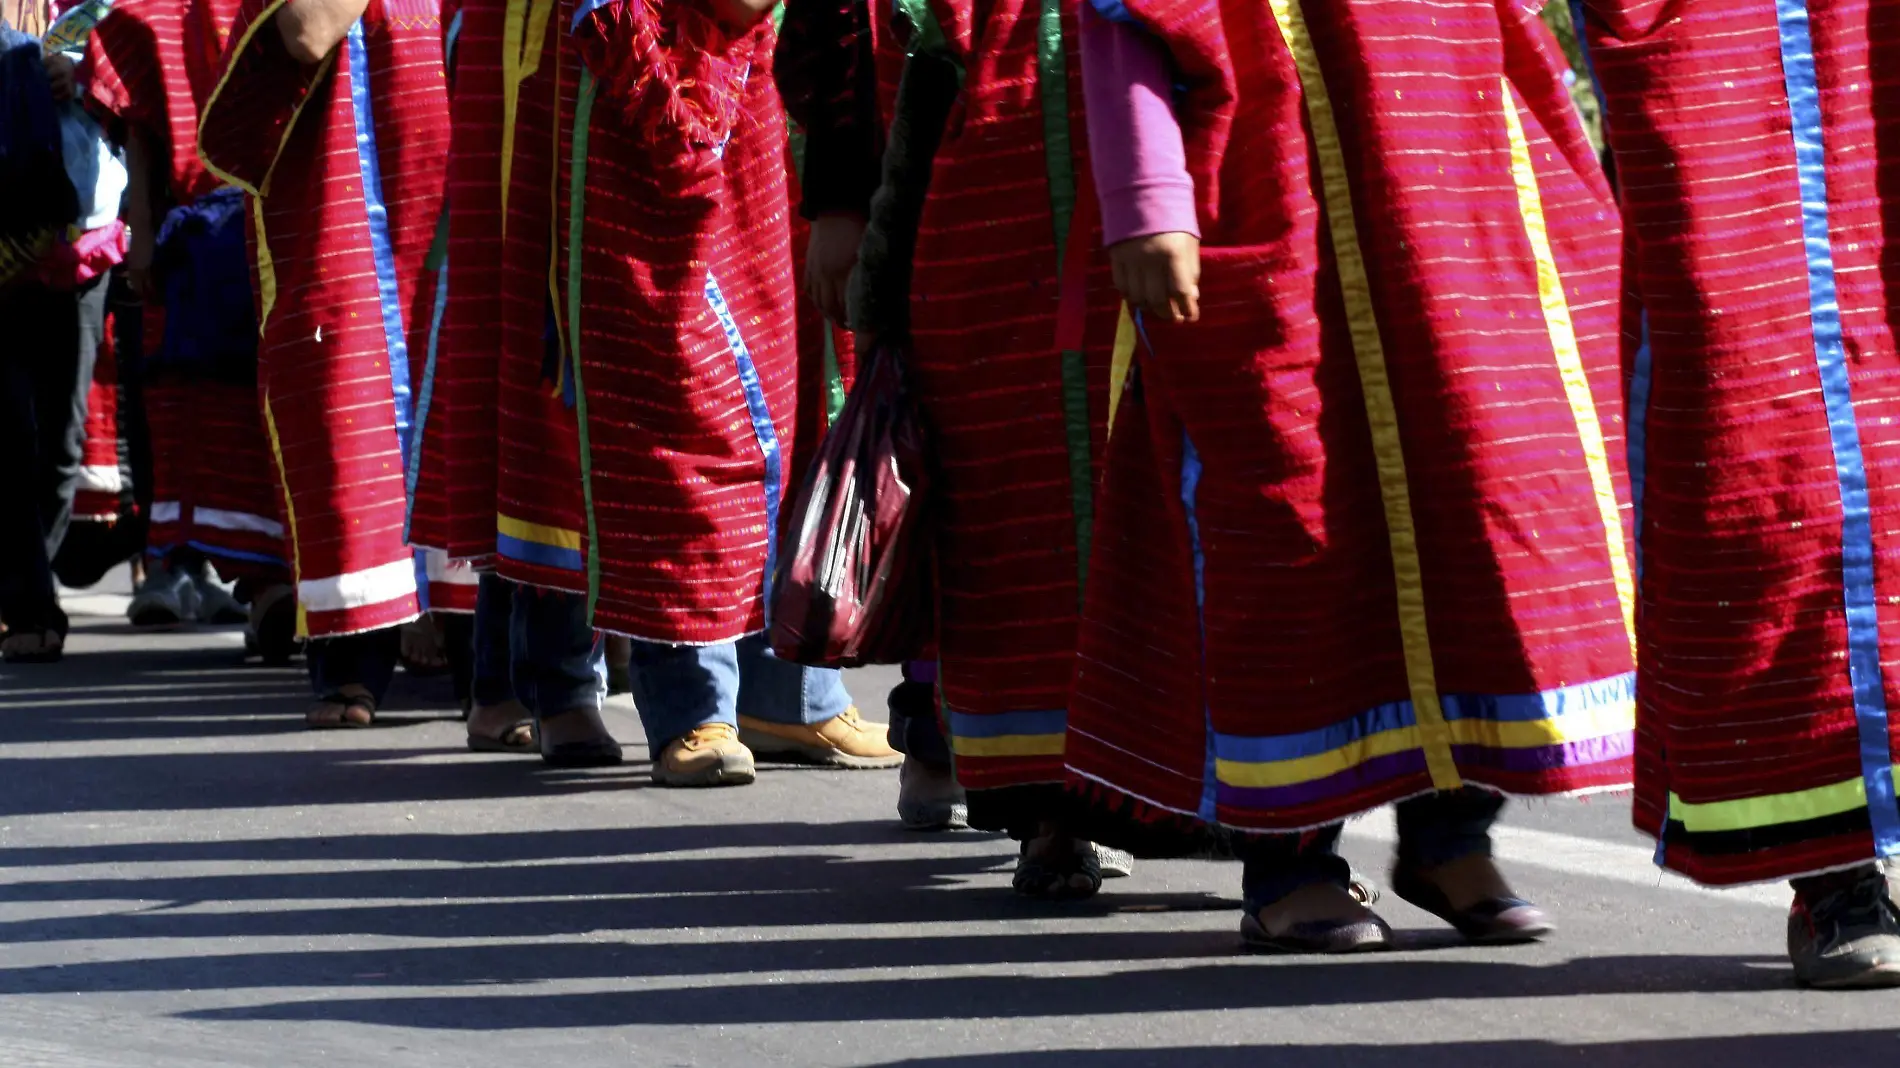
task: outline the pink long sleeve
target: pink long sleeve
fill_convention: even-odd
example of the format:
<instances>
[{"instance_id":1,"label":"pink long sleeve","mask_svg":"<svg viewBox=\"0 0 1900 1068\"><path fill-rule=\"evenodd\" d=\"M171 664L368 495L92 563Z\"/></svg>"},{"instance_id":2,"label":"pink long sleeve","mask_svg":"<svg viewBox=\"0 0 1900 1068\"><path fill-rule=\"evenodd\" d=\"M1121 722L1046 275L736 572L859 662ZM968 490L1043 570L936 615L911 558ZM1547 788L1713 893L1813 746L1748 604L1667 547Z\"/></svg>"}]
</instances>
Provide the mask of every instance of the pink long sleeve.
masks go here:
<instances>
[{"instance_id":1,"label":"pink long sleeve","mask_svg":"<svg viewBox=\"0 0 1900 1068\"><path fill-rule=\"evenodd\" d=\"M1103 219L1105 243L1111 245L1133 238L1168 232L1199 233L1192 178L1187 171L1182 133L1171 106L1170 59L1163 45L1133 23L1110 20L1085 1L1081 10L1081 54L1093 173Z\"/></svg>"}]
</instances>

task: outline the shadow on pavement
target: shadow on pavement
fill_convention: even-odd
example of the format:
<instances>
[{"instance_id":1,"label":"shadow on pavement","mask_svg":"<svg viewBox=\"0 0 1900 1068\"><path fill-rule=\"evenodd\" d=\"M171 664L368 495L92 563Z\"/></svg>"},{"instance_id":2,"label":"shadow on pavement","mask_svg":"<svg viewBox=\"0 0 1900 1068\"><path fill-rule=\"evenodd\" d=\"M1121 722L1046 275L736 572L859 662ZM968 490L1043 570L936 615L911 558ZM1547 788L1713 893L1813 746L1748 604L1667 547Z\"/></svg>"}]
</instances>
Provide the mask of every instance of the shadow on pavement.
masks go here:
<instances>
[{"instance_id":1,"label":"shadow on pavement","mask_svg":"<svg viewBox=\"0 0 1900 1068\"><path fill-rule=\"evenodd\" d=\"M319 988L369 993L385 987L480 987L551 981L740 975L795 969L845 970L986 965L1156 961L1233 957L1238 939L1226 932L1047 932L940 937L914 936L841 939L737 940L641 945L614 942L506 943L473 946L255 953L86 963L0 970L0 995L33 994ZM528 929L510 934L523 937L536 933Z\"/></svg>"},{"instance_id":2,"label":"shadow on pavement","mask_svg":"<svg viewBox=\"0 0 1900 1068\"><path fill-rule=\"evenodd\" d=\"M1080 976L912 976L591 993L508 995L473 1002L462 996L327 998L186 1013L187 1018L208 1020L325 1021L469 1031L552 1028L1034 1018L1391 1004L1444 999L1548 998L1639 993L1748 992L1780 989L1788 984L1783 962L1751 957L1661 955L1578 959L1552 965L1389 956L1330 961L1234 957L1226 962ZM787 955L778 968L830 968L824 957ZM1034 959L1040 935L1019 936L1018 959ZM673 951L691 955L702 947L675 946ZM1177 936L1187 949L1195 945L1194 936ZM893 963L907 964L908 951L899 951Z\"/></svg>"},{"instance_id":3,"label":"shadow on pavement","mask_svg":"<svg viewBox=\"0 0 1900 1068\"><path fill-rule=\"evenodd\" d=\"M0 741L11 744L188 739L282 734L302 731L302 716L310 697L309 680L301 661L289 667L268 667L244 658L240 647L125 650L72 654L60 664L0 670ZM382 726L394 727L434 721L457 714L449 679L420 677L399 671L386 700Z\"/></svg>"},{"instance_id":4,"label":"shadow on pavement","mask_svg":"<svg viewBox=\"0 0 1900 1068\"><path fill-rule=\"evenodd\" d=\"M76 865L231 861L246 863L320 860L333 862L398 861L497 864L655 855L708 848L818 847L872 845L933 840L932 836L903 831L890 821L719 823L716 843L709 843L705 829L684 825L635 826L623 828L574 830L491 831L478 834L420 833L293 837L211 841L153 842L0 848L0 869L57 867ZM995 836L961 832L938 840L969 842L992 840ZM491 761L506 767L531 768L533 763ZM63 885L54 881L33 884L42 889ZM464 875L462 885L466 891L471 877Z\"/></svg>"},{"instance_id":5,"label":"shadow on pavement","mask_svg":"<svg viewBox=\"0 0 1900 1068\"><path fill-rule=\"evenodd\" d=\"M1008 893L999 874L996 887L961 888L961 881L1007 864L969 835L969 854L885 860L804 854L718 859L615 860L470 869L413 868L148 879L27 882L0 887L0 902L156 900L164 903L116 912L0 921L0 944L76 939L98 942L137 939L364 936L443 938L549 937L612 930L793 927L828 922L920 924L1109 916L1122 911L1198 911L1233 908L1234 904L1206 894L1112 894L1058 913ZM707 845L707 828L672 827L680 849ZM884 823L850 824L867 843L893 840ZM610 854L623 848L603 833L601 849ZM0 991L17 984L0 970ZM628 831L630 840L667 831ZM255 902L256 910L223 908ZM208 902L221 906L215 911L194 908Z\"/></svg>"},{"instance_id":6,"label":"shadow on pavement","mask_svg":"<svg viewBox=\"0 0 1900 1068\"><path fill-rule=\"evenodd\" d=\"M1124 1050L1069 1050L940 1057L887 1062L877 1068L1426 1068L1430 1066L1536 1068L1548 1066L1589 1066L1593 1068L1680 1068L1684 1066L1727 1065L1773 1068L1836 1065L1890 1059L1900 1031L1867 1030L1796 1034L1758 1035L1579 1044L1518 1040L1389 1045L1265 1045Z\"/></svg>"},{"instance_id":7,"label":"shadow on pavement","mask_svg":"<svg viewBox=\"0 0 1900 1068\"><path fill-rule=\"evenodd\" d=\"M110 671L100 669L98 654L0 677L0 741L9 746L51 743L115 742L120 751L66 755L18 752L0 759L0 817L110 811L191 811L286 806L496 799L646 786L647 778L636 764L596 774L550 772L530 758L488 757L441 762L430 759L443 753L406 744L364 749L408 725L439 723L455 716L450 680L397 674L377 729L312 736L302 726L310 691L304 669L249 666L232 649L130 650L112 653ZM284 736L285 748L260 747L256 739ZM219 739L248 738L245 748L219 746Z\"/></svg>"},{"instance_id":8,"label":"shadow on pavement","mask_svg":"<svg viewBox=\"0 0 1900 1068\"><path fill-rule=\"evenodd\" d=\"M643 789L651 783L638 765L581 775L546 770L530 758L506 757L437 762L424 759L442 753L411 748L240 751L156 751L151 754L0 758L0 780L9 784L0 797L0 817L112 811L187 811L416 802L443 802L540 796L570 792ZM348 734L349 740L373 741L376 729Z\"/></svg>"}]
</instances>

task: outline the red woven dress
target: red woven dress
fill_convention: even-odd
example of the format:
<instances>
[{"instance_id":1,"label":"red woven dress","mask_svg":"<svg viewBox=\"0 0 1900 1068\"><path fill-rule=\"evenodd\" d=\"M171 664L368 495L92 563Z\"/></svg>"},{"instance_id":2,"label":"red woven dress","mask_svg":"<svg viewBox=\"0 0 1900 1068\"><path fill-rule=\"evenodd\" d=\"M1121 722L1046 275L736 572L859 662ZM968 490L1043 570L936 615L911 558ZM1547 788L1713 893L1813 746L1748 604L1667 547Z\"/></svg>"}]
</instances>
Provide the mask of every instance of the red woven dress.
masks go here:
<instances>
[{"instance_id":1,"label":"red woven dress","mask_svg":"<svg viewBox=\"0 0 1900 1068\"><path fill-rule=\"evenodd\" d=\"M1581 793L1630 781L1634 600L1618 370L1619 237L1615 209L1560 78L1561 61L1535 13L1518 0L1450 5L1399 0L1130 0L1097 9L1147 26L1172 54L1203 239L1200 323L1152 323L1112 429L1065 757L1075 786L1105 818L1101 836L1159 852L1193 843L1214 828L1278 832L1322 826L1395 800L1470 783L1516 794Z\"/></svg>"},{"instance_id":2,"label":"red woven dress","mask_svg":"<svg viewBox=\"0 0 1900 1068\"><path fill-rule=\"evenodd\" d=\"M209 168L251 195L262 329L259 375L264 414L284 496L304 634L320 638L363 632L406 621L418 613L418 564L405 541L405 445L412 405L411 354L425 352L436 287L423 270L439 218L449 128L440 25L436 0L374 0L342 45L318 67L303 68L286 54L270 20L286 0L246 0L232 30L221 79L202 110L199 145Z\"/></svg>"},{"instance_id":3,"label":"red woven dress","mask_svg":"<svg viewBox=\"0 0 1900 1068\"><path fill-rule=\"evenodd\" d=\"M763 628L765 587L787 484L786 451L796 432L797 353L786 181L786 129L771 75L772 26L732 36L697 2L616 0L557 14L558 128L567 133L553 171L556 297L550 321L567 354L562 389L574 400L584 519L571 544L600 629L676 644L722 644Z\"/></svg>"},{"instance_id":4,"label":"red woven dress","mask_svg":"<svg viewBox=\"0 0 1900 1068\"><path fill-rule=\"evenodd\" d=\"M937 151L917 240L910 304L914 382L934 435L942 490L938 537L940 694L960 782L971 791L971 820L976 826L1030 832L1043 809L1035 794L1060 785L1076 636L1106 421L1108 368L1119 315L1090 188L1074 2L922 0L898 4L900 31L916 28L911 47L942 50L964 71L962 93Z\"/></svg>"},{"instance_id":5,"label":"red woven dress","mask_svg":"<svg viewBox=\"0 0 1900 1068\"><path fill-rule=\"evenodd\" d=\"M1900 851L1890 709L1900 693L1900 464L1900 361L1894 342L1900 271L1894 224L1900 205L1900 5L1882 0L1708 0L1689 4L1602 0L1586 8L1591 52L1603 91L1645 324L1632 359L1632 466L1640 476L1642 595L1636 825L1662 840L1661 863L1707 884L1776 880L1867 862Z\"/></svg>"},{"instance_id":6,"label":"red woven dress","mask_svg":"<svg viewBox=\"0 0 1900 1068\"><path fill-rule=\"evenodd\" d=\"M222 575L280 582L289 574L280 496L275 486L269 448L253 385L205 378L182 379L151 375L141 389L154 471L148 544L157 551L189 545L213 557ZM121 0L94 29L87 47L89 105L114 120L122 137L135 129L163 165L163 198L173 207L184 207L224 184L200 162L197 141L197 113L216 85L225 38L238 9L237 0ZM147 306L145 337L158 338L162 330L163 308ZM160 204L152 223L162 222L165 205Z\"/></svg>"}]
</instances>

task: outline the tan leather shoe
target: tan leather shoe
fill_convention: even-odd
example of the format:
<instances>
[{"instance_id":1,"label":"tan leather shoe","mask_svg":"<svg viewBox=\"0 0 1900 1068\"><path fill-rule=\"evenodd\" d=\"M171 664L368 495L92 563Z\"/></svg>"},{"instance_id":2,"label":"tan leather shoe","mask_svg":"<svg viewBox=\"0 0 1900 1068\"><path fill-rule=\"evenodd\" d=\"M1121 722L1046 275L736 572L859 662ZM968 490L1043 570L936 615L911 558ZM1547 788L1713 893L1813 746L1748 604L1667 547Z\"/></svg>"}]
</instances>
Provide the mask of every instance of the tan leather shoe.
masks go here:
<instances>
[{"instance_id":1,"label":"tan leather shoe","mask_svg":"<svg viewBox=\"0 0 1900 1068\"><path fill-rule=\"evenodd\" d=\"M887 743L887 725L863 721L853 706L833 719L810 725L792 725L771 723L741 716L739 740L760 755L784 761L854 769L889 768L899 766L905 758Z\"/></svg>"},{"instance_id":2,"label":"tan leather shoe","mask_svg":"<svg viewBox=\"0 0 1900 1068\"><path fill-rule=\"evenodd\" d=\"M756 777L753 754L739 739L734 728L727 724L707 724L697 728L666 746L652 773L654 781L659 785L679 787L701 787L751 784Z\"/></svg>"}]
</instances>

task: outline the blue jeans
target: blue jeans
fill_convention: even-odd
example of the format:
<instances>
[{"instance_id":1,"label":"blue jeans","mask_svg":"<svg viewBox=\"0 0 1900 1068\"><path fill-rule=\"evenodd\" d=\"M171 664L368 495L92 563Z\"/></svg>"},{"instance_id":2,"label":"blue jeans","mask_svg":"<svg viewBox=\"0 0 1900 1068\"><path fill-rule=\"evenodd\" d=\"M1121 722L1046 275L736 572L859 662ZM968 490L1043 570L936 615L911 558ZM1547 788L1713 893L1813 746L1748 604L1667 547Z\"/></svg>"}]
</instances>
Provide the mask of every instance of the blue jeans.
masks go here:
<instances>
[{"instance_id":1,"label":"blue jeans","mask_svg":"<svg viewBox=\"0 0 1900 1068\"><path fill-rule=\"evenodd\" d=\"M736 726L739 716L782 724L814 724L843 714L853 704L838 670L804 667L771 657L763 635L751 635L736 642L707 646L679 646L633 640L631 661L633 693L654 756L668 744L700 726L721 723Z\"/></svg>"},{"instance_id":2,"label":"blue jeans","mask_svg":"<svg viewBox=\"0 0 1900 1068\"><path fill-rule=\"evenodd\" d=\"M1395 805L1398 831L1397 865L1407 869L1430 869L1471 855L1491 855L1490 831L1504 805L1504 797L1471 787L1414 798ZM1243 862L1243 894L1251 909L1271 904L1306 886L1330 882L1345 888L1351 879L1350 866L1336 851L1343 824L1334 824L1299 834L1263 836L1246 840L1236 850Z\"/></svg>"},{"instance_id":3,"label":"blue jeans","mask_svg":"<svg viewBox=\"0 0 1900 1068\"><path fill-rule=\"evenodd\" d=\"M320 700L338 692L345 686L361 685L379 707L385 698L399 660L401 648L400 627L389 627L360 634L311 641L306 648L306 660L314 697Z\"/></svg>"},{"instance_id":4,"label":"blue jeans","mask_svg":"<svg viewBox=\"0 0 1900 1068\"><path fill-rule=\"evenodd\" d=\"M498 576L484 573L479 582L475 629L474 699L479 706L499 705L512 697L545 719L575 711L600 709L606 694L604 644L588 624L585 595L517 586Z\"/></svg>"}]
</instances>

